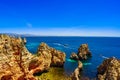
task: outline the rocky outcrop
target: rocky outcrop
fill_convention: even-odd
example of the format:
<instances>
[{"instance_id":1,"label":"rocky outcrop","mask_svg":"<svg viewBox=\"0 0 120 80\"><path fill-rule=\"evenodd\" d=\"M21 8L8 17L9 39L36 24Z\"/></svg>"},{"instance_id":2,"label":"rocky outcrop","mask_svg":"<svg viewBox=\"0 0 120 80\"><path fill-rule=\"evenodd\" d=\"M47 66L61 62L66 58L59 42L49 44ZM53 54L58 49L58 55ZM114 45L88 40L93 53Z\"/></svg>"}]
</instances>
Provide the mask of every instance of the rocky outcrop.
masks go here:
<instances>
[{"instance_id":1,"label":"rocky outcrop","mask_svg":"<svg viewBox=\"0 0 120 80\"><path fill-rule=\"evenodd\" d=\"M77 55L76 53L72 53L70 57L71 59L78 60L84 60L89 59L87 58L91 56L91 52L89 51L88 44L82 44L78 50L78 51Z\"/></svg>"},{"instance_id":2,"label":"rocky outcrop","mask_svg":"<svg viewBox=\"0 0 120 80\"><path fill-rule=\"evenodd\" d=\"M73 52L70 56L70 59L79 60L79 58L77 54Z\"/></svg>"},{"instance_id":3,"label":"rocky outcrop","mask_svg":"<svg viewBox=\"0 0 120 80\"><path fill-rule=\"evenodd\" d=\"M91 52L89 51L88 44L82 44L78 50L78 54L77 54L79 58L80 59L84 60L88 59L89 56L91 56Z\"/></svg>"},{"instance_id":4,"label":"rocky outcrop","mask_svg":"<svg viewBox=\"0 0 120 80\"><path fill-rule=\"evenodd\" d=\"M27 49L24 44L24 40L22 40L19 36L18 38L14 37L11 37L7 35L0 35L0 80L36 80L36 78L32 75L39 72L43 72L49 69L50 65L61 66L63 66L63 64L65 61L65 55L64 53L49 47L47 44L43 43L40 46L38 50L38 56L36 55L32 55Z\"/></svg>"},{"instance_id":5,"label":"rocky outcrop","mask_svg":"<svg viewBox=\"0 0 120 80\"><path fill-rule=\"evenodd\" d=\"M45 43L41 43L38 49L38 50L37 54L40 58L44 56L45 60L44 62L49 64L46 66L53 66L62 67L64 64L66 55L65 54L65 53L50 47Z\"/></svg>"},{"instance_id":6,"label":"rocky outcrop","mask_svg":"<svg viewBox=\"0 0 120 80\"><path fill-rule=\"evenodd\" d=\"M0 35L0 79L3 80L29 80L27 79L31 80L35 80L35 77L33 76L34 72L33 72L27 68L30 66L28 65L31 61L31 59L34 59L34 56L30 53L29 52L24 45L21 38L16 38L5 35Z\"/></svg>"},{"instance_id":7,"label":"rocky outcrop","mask_svg":"<svg viewBox=\"0 0 120 80\"><path fill-rule=\"evenodd\" d=\"M114 57L107 59L103 61L103 63L99 66L97 70L98 70L98 80L120 80L120 60L119 60Z\"/></svg>"},{"instance_id":8,"label":"rocky outcrop","mask_svg":"<svg viewBox=\"0 0 120 80\"><path fill-rule=\"evenodd\" d=\"M80 80L80 73L82 69L83 65L82 62L78 61L78 66L74 71L71 77L72 79L73 80Z\"/></svg>"}]
</instances>

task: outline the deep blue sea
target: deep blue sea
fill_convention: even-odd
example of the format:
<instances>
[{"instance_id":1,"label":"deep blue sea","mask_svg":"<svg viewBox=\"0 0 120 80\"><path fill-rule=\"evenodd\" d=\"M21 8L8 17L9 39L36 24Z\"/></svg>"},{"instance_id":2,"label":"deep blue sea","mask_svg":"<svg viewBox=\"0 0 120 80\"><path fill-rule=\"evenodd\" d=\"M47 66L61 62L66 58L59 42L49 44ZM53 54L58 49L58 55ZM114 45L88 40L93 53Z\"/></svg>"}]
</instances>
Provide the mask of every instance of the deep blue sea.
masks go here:
<instances>
[{"instance_id":1,"label":"deep blue sea","mask_svg":"<svg viewBox=\"0 0 120 80\"><path fill-rule=\"evenodd\" d=\"M84 77L88 76L86 77L92 78L96 77L97 70L97 66L101 64L103 60L109 57L112 57L113 56L119 59L120 59L120 38L118 37L26 37L27 41L27 44L26 45L29 51L34 54L36 53L37 49L41 42L45 42L46 43L50 46L55 48L56 49L60 50L66 53L66 61L64 67L65 72L64 73L68 75L70 75L74 70L77 66L77 62L73 60L71 60L69 59L70 55L72 52L76 52L77 54L77 51L80 45L86 43L89 45L89 48L92 53L92 57L88 60L83 62L84 66L83 71L81 73L82 76Z\"/></svg>"}]
</instances>

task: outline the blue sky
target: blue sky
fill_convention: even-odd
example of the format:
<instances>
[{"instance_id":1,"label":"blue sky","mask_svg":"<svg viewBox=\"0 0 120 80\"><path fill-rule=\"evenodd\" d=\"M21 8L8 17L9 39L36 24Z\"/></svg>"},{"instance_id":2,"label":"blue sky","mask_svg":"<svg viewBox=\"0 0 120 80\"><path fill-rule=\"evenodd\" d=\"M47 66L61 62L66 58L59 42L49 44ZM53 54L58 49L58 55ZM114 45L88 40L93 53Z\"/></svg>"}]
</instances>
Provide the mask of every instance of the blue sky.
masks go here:
<instances>
[{"instance_id":1,"label":"blue sky","mask_svg":"<svg viewBox=\"0 0 120 80\"><path fill-rule=\"evenodd\" d=\"M10 33L29 34L55 36L120 36L120 1L118 0L0 0L0 32L3 33L9 32Z\"/></svg>"}]
</instances>

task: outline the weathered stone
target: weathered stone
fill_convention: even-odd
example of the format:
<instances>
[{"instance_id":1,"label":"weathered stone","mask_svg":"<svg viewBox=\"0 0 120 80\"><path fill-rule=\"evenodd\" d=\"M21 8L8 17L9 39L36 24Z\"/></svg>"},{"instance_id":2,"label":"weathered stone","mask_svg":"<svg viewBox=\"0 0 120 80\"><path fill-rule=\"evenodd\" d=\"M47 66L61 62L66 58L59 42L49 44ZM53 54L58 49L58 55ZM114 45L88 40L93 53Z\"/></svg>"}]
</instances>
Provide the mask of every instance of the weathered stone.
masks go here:
<instances>
[{"instance_id":1,"label":"weathered stone","mask_svg":"<svg viewBox=\"0 0 120 80\"><path fill-rule=\"evenodd\" d=\"M91 52L89 51L88 44L82 44L78 50L78 54L77 54L79 58L79 59L84 60L88 59L89 56L91 56Z\"/></svg>"},{"instance_id":2,"label":"weathered stone","mask_svg":"<svg viewBox=\"0 0 120 80\"><path fill-rule=\"evenodd\" d=\"M73 79L71 80L80 80L80 73L82 69L83 65L82 62L78 61L78 66L74 71L72 74L71 78Z\"/></svg>"},{"instance_id":3,"label":"weathered stone","mask_svg":"<svg viewBox=\"0 0 120 80\"><path fill-rule=\"evenodd\" d=\"M91 56L91 52L89 51L88 44L82 44L78 50L78 51L77 55L76 53L72 53L70 57L71 59L78 60L84 60L89 59L87 58Z\"/></svg>"},{"instance_id":4,"label":"weathered stone","mask_svg":"<svg viewBox=\"0 0 120 80\"><path fill-rule=\"evenodd\" d=\"M79 58L76 53L72 53L70 56L70 59L79 60Z\"/></svg>"},{"instance_id":5,"label":"weathered stone","mask_svg":"<svg viewBox=\"0 0 120 80\"><path fill-rule=\"evenodd\" d=\"M44 59L45 61L43 62L48 63L48 67L49 65L54 66L62 67L64 64L66 55L65 54L65 53L50 47L45 43L42 42L39 47L37 53L37 54L40 58L43 57L44 57Z\"/></svg>"},{"instance_id":6,"label":"weathered stone","mask_svg":"<svg viewBox=\"0 0 120 80\"><path fill-rule=\"evenodd\" d=\"M24 44L25 44L25 41L23 40L19 37L20 38L11 37L7 35L0 35L0 79L3 80L36 80L36 78L32 75L39 72L43 72L49 69L51 65L54 66L63 66L65 61L65 53L62 52L54 49L54 48L49 47L47 44L43 43L41 43L40 47L38 49L37 55L39 56L33 55L27 50L27 49Z\"/></svg>"},{"instance_id":7,"label":"weathered stone","mask_svg":"<svg viewBox=\"0 0 120 80\"><path fill-rule=\"evenodd\" d=\"M120 60L119 60L114 57L107 59L103 61L103 62L98 68L98 80L120 80Z\"/></svg>"}]
</instances>

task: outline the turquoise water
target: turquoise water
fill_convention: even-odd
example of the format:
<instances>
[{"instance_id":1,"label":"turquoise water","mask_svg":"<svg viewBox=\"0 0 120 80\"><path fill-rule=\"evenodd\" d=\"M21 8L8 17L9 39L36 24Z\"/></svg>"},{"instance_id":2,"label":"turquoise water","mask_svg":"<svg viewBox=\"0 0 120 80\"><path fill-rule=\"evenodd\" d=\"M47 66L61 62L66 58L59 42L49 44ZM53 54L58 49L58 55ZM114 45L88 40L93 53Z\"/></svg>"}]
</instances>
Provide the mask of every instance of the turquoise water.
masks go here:
<instances>
[{"instance_id":1,"label":"turquoise water","mask_svg":"<svg viewBox=\"0 0 120 80\"><path fill-rule=\"evenodd\" d=\"M101 64L103 60L109 57L115 56L116 57L120 59L120 38L110 37L27 37L27 42L26 46L30 52L34 53L32 54L36 53L38 47L41 42L46 42L48 45L57 49L65 52L66 54L66 61L64 67L65 74L70 75L74 70L77 66L77 61L69 59L70 55L72 52L76 52L77 54L77 51L80 45L86 43L89 45L89 48L92 53L92 57L85 61L81 61L83 62L83 66L84 66L82 73L81 71L82 76L86 76L90 78L92 78L96 77L97 69L96 71L97 66Z\"/></svg>"}]
</instances>

